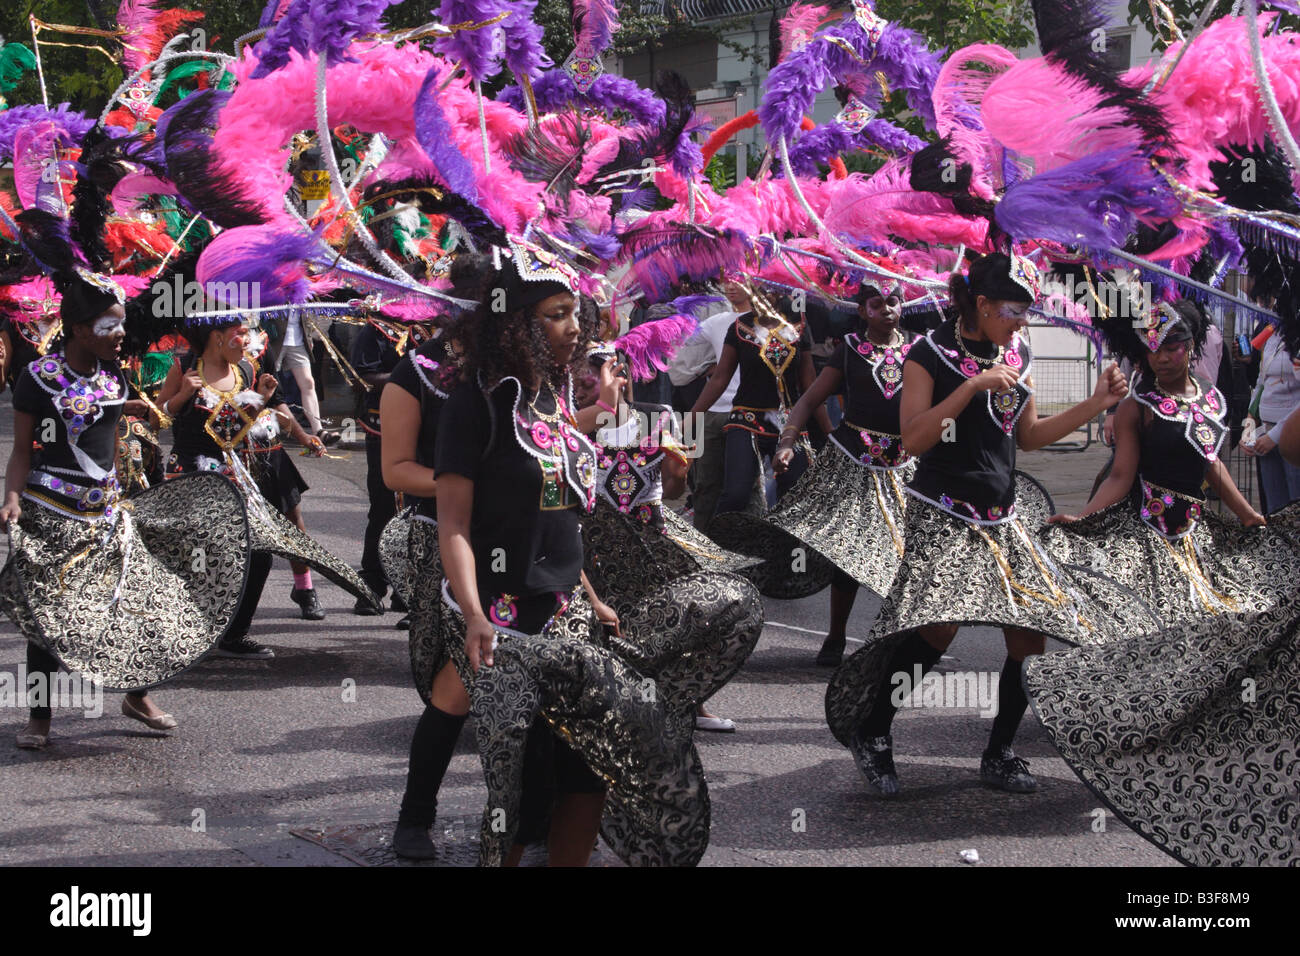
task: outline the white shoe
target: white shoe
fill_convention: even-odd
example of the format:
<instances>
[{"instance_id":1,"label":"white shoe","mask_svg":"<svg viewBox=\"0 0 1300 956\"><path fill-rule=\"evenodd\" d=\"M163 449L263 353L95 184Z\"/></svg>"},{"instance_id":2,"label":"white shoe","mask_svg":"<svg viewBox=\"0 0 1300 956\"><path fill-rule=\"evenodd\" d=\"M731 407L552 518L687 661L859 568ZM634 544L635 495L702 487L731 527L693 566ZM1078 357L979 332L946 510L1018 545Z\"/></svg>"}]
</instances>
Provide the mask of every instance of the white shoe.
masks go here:
<instances>
[{"instance_id":1,"label":"white shoe","mask_svg":"<svg viewBox=\"0 0 1300 956\"><path fill-rule=\"evenodd\" d=\"M725 717L697 715L695 721L695 726L697 730L725 733L734 733L736 729L734 721Z\"/></svg>"}]
</instances>

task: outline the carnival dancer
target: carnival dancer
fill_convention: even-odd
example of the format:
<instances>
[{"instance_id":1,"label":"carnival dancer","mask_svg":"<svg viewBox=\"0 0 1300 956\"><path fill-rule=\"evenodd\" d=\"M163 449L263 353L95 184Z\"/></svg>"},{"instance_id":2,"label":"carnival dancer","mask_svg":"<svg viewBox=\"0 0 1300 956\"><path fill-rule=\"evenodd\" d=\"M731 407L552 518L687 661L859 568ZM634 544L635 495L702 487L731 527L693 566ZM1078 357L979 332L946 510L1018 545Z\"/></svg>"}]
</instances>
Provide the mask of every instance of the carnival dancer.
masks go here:
<instances>
[{"instance_id":1,"label":"carnival dancer","mask_svg":"<svg viewBox=\"0 0 1300 956\"><path fill-rule=\"evenodd\" d=\"M908 491L902 562L865 646L842 664L827 689L827 719L838 740L850 747L868 784L886 796L899 793L890 728L900 702L896 674L909 682L933 668L962 625L987 624L1003 628L1008 653L999 684L999 708L981 764L981 779L997 788L1018 792L1032 792L1038 784L1010 745L1027 705L1020 676L1024 657L1043 652L1045 634L1076 641L1123 623L1097 613L1026 529L1028 482L1016 481L1016 447L1030 451L1055 442L1123 398L1128 389L1116 366L1105 369L1091 398L1057 415L1040 419L1035 410L1029 345L1022 334L1040 280L1030 261L998 253L973 260L966 275L953 274L949 290L956 317L912 346L904 365L901 428L904 449L920 458Z\"/></svg>"},{"instance_id":2,"label":"carnival dancer","mask_svg":"<svg viewBox=\"0 0 1300 956\"><path fill-rule=\"evenodd\" d=\"M1137 592L1163 625L1195 623L1206 615L1264 610L1293 593L1293 581L1278 572L1300 557L1295 541L1300 525L1300 506L1292 506L1266 520L1239 492L1220 456L1228 431L1226 398L1211 384L1190 371L1204 341L1208 318L1194 301L1157 302L1136 322L1126 313L1101 322L1113 349L1131 360L1135 368L1130 399L1120 404L1115 417L1116 455L1110 473L1079 515L1055 515L1039 537L1060 560L1108 575ZM1240 527L1232 527L1207 508L1204 488L1208 485L1239 521Z\"/></svg>"},{"instance_id":3,"label":"carnival dancer","mask_svg":"<svg viewBox=\"0 0 1300 956\"><path fill-rule=\"evenodd\" d=\"M635 863L694 864L708 845L708 799L699 763L690 741L694 703L725 663L686 655L670 641L623 647L617 614L585 587L579 515L595 503L596 451L582 432L595 426L597 407L574 416L569 368L581 355L583 332L575 316L574 275L564 264L531 247L512 241L512 255L461 334L466 350L465 380L453 389L440 417L435 465L440 548L446 576L444 638L469 692L488 795L482 828L481 862L517 862L524 842L546 833L550 800L536 800L537 786L559 793L548 830L551 863L585 865L601 818L604 838L624 860ZM654 678L639 672L627 661L650 656L664 666ZM531 797L523 799L527 753Z\"/></svg>"},{"instance_id":4,"label":"carnival dancer","mask_svg":"<svg viewBox=\"0 0 1300 956\"><path fill-rule=\"evenodd\" d=\"M796 439L814 410L821 407L830 396L843 391L846 416L807 473L764 522L771 530L774 551L789 555L791 539L808 545L836 565L831 582L831 612L828 633L816 661L821 666L838 666L845 648L847 624L860 584L883 596L888 594L902 554L905 504L904 487L915 466L902 447L899 414L902 396L904 362L914 339L900 329L901 298L895 288L863 283L857 295L858 312L865 330L848 333L811 387L798 400L780 436L773 462L777 475L784 473L794 460Z\"/></svg>"},{"instance_id":5,"label":"carnival dancer","mask_svg":"<svg viewBox=\"0 0 1300 956\"><path fill-rule=\"evenodd\" d=\"M27 667L31 688L30 723L17 740L19 748L40 749L48 744L54 675L60 665L106 688L127 691L121 713L156 730L174 730L177 720L162 711L145 691L186 670L208 652L236 615L251 551L241 498L232 484L217 476L201 476L148 490L128 501L122 496L115 469L117 424L124 413L148 416L144 401L128 400L128 383L119 366L124 330L123 290L110 279L81 269L59 277L64 344L25 366L14 387L15 439L6 474L6 499L0 513L10 536L10 557L0 577L0 603L28 640Z\"/></svg>"},{"instance_id":6,"label":"carnival dancer","mask_svg":"<svg viewBox=\"0 0 1300 956\"><path fill-rule=\"evenodd\" d=\"M313 568L357 597L374 603L378 600L351 568L323 549L301 529L300 499L306 484L280 444L282 426L305 445L322 453L322 440L306 434L283 402L275 376L266 373L258 377L246 354L250 344L250 330L239 313L225 312L186 318L182 328L192 352L174 362L160 392L161 410L171 418L175 442L166 466L166 478L197 472L216 472L232 478L246 497L256 552L247 587L234 625L215 650L218 656L257 659L272 659L275 652L246 636L276 553L288 559L295 570L294 601L302 606L305 618L316 600L309 576ZM304 591L312 602L303 602Z\"/></svg>"},{"instance_id":7,"label":"carnival dancer","mask_svg":"<svg viewBox=\"0 0 1300 956\"><path fill-rule=\"evenodd\" d=\"M742 558L725 553L686 522L670 526L665 499L683 495L690 461L672 409L666 405L631 401L631 383L622 377L617 353L612 346L598 344L589 351L589 369L600 374L579 375L576 394L581 407L597 406L602 413L593 436L598 454L597 503L582 527L587 573L597 591L604 596L619 615L627 644L638 644L651 634L661 644L670 633L678 646L732 662L727 672L719 672L715 685L697 704L694 729L722 733L735 732L735 721L709 712L704 701L732 677L752 651L762 629L763 609L760 595L747 579L728 570L728 564L746 565ZM613 375L618 376L617 400L611 405L599 396ZM643 662L641 669L656 670L652 662Z\"/></svg>"}]
</instances>

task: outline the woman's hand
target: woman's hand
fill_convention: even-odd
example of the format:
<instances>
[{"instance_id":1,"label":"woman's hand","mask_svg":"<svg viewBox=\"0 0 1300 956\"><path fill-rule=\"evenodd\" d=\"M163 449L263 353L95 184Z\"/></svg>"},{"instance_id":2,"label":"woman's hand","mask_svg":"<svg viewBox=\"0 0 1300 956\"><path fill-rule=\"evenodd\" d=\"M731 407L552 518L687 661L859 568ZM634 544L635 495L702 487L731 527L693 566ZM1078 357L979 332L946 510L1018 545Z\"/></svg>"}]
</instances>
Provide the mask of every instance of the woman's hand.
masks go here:
<instances>
[{"instance_id":1,"label":"woman's hand","mask_svg":"<svg viewBox=\"0 0 1300 956\"><path fill-rule=\"evenodd\" d=\"M795 450L791 447L780 446L773 456L772 460L774 473L778 475L785 473L788 469L793 460Z\"/></svg>"},{"instance_id":2,"label":"woman's hand","mask_svg":"<svg viewBox=\"0 0 1300 956\"><path fill-rule=\"evenodd\" d=\"M275 376L269 373L265 373L259 378L256 389L259 395L261 395L264 401L269 399L274 393L277 386L278 382Z\"/></svg>"},{"instance_id":3,"label":"woman's hand","mask_svg":"<svg viewBox=\"0 0 1300 956\"><path fill-rule=\"evenodd\" d=\"M304 432L301 440L309 456L316 458L324 456L326 449L324 442L318 437Z\"/></svg>"},{"instance_id":4,"label":"woman's hand","mask_svg":"<svg viewBox=\"0 0 1300 956\"><path fill-rule=\"evenodd\" d=\"M1277 447L1276 442L1266 433L1258 435L1253 445L1244 445L1247 454L1260 457L1266 455L1272 451Z\"/></svg>"},{"instance_id":5,"label":"woman's hand","mask_svg":"<svg viewBox=\"0 0 1300 956\"><path fill-rule=\"evenodd\" d=\"M599 371L599 388L600 400L613 407L617 408L627 383L627 373L625 367L615 358L610 358L603 363Z\"/></svg>"},{"instance_id":6,"label":"woman's hand","mask_svg":"<svg viewBox=\"0 0 1300 956\"><path fill-rule=\"evenodd\" d=\"M123 414L127 416L139 419L149 420L151 415L151 408L146 402L140 399L131 399L123 402Z\"/></svg>"},{"instance_id":7,"label":"woman's hand","mask_svg":"<svg viewBox=\"0 0 1300 956\"><path fill-rule=\"evenodd\" d=\"M594 601L593 608L597 618L602 625L612 629L615 636L622 637L620 622L618 615L613 609L603 602L599 601Z\"/></svg>"},{"instance_id":8,"label":"woman's hand","mask_svg":"<svg viewBox=\"0 0 1300 956\"><path fill-rule=\"evenodd\" d=\"M481 664L485 666L493 666L493 645L495 638L495 632L490 622L483 615L467 621L465 643L465 650L473 672L477 673Z\"/></svg>"},{"instance_id":9,"label":"woman's hand","mask_svg":"<svg viewBox=\"0 0 1300 956\"><path fill-rule=\"evenodd\" d=\"M1066 514L1056 514L1049 517L1047 521L1048 524L1069 524L1079 521L1081 516Z\"/></svg>"},{"instance_id":10,"label":"woman's hand","mask_svg":"<svg viewBox=\"0 0 1300 956\"><path fill-rule=\"evenodd\" d=\"M182 375L178 391L175 397L182 403L193 397L205 384L200 372L195 367Z\"/></svg>"},{"instance_id":11,"label":"woman's hand","mask_svg":"<svg viewBox=\"0 0 1300 956\"><path fill-rule=\"evenodd\" d=\"M1013 388L1019 380L1019 372L1004 364L998 364L969 379L973 386L979 391L1000 392Z\"/></svg>"},{"instance_id":12,"label":"woman's hand","mask_svg":"<svg viewBox=\"0 0 1300 956\"><path fill-rule=\"evenodd\" d=\"M1107 415L1103 423L1102 430L1102 441L1105 446L1113 448L1115 443L1115 420L1114 415Z\"/></svg>"},{"instance_id":13,"label":"woman's hand","mask_svg":"<svg viewBox=\"0 0 1300 956\"><path fill-rule=\"evenodd\" d=\"M22 510L18 495L12 494L0 509L0 522L4 527L4 531L8 532L9 523L19 520L22 514Z\"/></svg>"},{"instance_id":14,"label":"woman's hand","mask_svg":"<svg viewBox=\"0 0 1300 956\"><path fill-rule=\"evenodd\" d=\"M1128 385L1117 363L1111 363L1099 377L1093 395L1093 399L1100 404L1102 409L1108 409L1115 406L1128 395Z\"/></svg>"}]
</instances>

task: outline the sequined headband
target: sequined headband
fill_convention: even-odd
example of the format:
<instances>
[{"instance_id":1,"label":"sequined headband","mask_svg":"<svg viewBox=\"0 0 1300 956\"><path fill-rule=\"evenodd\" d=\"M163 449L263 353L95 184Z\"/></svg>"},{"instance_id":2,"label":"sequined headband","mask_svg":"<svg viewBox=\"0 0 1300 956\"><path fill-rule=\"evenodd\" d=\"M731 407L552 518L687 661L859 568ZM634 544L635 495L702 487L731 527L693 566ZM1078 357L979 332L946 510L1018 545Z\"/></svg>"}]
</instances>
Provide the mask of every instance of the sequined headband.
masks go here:
<instances>
[{"instance_id":1,"label":"sequined headband","mask_svg":"<svg viewBox=\"0 0 1300 956\"><path fill-rule=\"evenodd\" d=\"M1169 302L1162 302L1148 313L1143 324L1138 330L1148 350L1153 353L1158 351L1170 333L1182 322L1183 318ZM1187 337L1191 337L1189 329Z\"/></svg>"},{"instance_id":2,"label":"sequined headband","mask_svg":"<svg viewBox=\"0 0 1300 956\"><path fill-rule=\"evenodd\" d=\"M79 266L74 269L76 273L84 282L114 297L119 305L125 305L126 297L124 289L114 280L107 276L95 273Z\"/></svg>"},{"instance_id":3,"label":"sequined headband","mask_svg":"<svg viewBox=\"0 0 1300 956\"><path fill-rule=\"evenodd\" d=\"M1012 253L1009 278L1017 285L1026 291L1031 296L1031 302L1037 302L1041 294L1042 282L1042 276L1037 266L1030 260L1025 257Z\"/></svg>"}]
</instances>

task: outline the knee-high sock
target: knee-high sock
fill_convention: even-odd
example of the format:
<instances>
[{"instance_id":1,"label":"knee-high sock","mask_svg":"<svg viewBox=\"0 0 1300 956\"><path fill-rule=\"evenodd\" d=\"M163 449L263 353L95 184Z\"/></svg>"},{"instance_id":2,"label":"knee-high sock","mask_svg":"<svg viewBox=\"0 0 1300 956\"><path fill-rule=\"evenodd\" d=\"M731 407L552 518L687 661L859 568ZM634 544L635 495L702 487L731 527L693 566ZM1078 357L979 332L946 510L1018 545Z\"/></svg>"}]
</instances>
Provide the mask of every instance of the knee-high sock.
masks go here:
<instances>
[{"instance_id":1,"label":"knee-high sock","mask_svg":"<svg viewBox=\"0 0 1300 956\"><path fill-rule=\"evenodd\" d=\"M1004 664L999 683L998 711L995 717L986 754L997 755L1002 747L1010 746L1028 705L1028 700L1021 681L1023 662L1012 660L1009 656Z\"/></svg>"},{"instance_id":2,"label":"knee-high sock","mask_svg":"<svg viewBox=\"0 0 1300 956\"><path fill-rule=\"evenodd\" d=\"M407 782L399 814L398 823L430 826L436 817L437 796L444 776L453 754L459 734L467 718L446 713L429 704L421 716L412 739Z\"/></svg>"},{"instance_id":3,"label":"knee-high sock","mask_svg":"<svg viewBox=\"0 0 1300 956\"><path fill-rule=\"evenodd\" d=\"M922 638L919 631L914 630L900 642L884 674L871 712L860 726L860 735L864 738L888 736L897 708L893 702L894 675L899 673L906 674L910 682L913 678L916 666L920 664L922 677L929 672L942 656L942 652L934 648Z\"/></svg>"}]
</instances>

